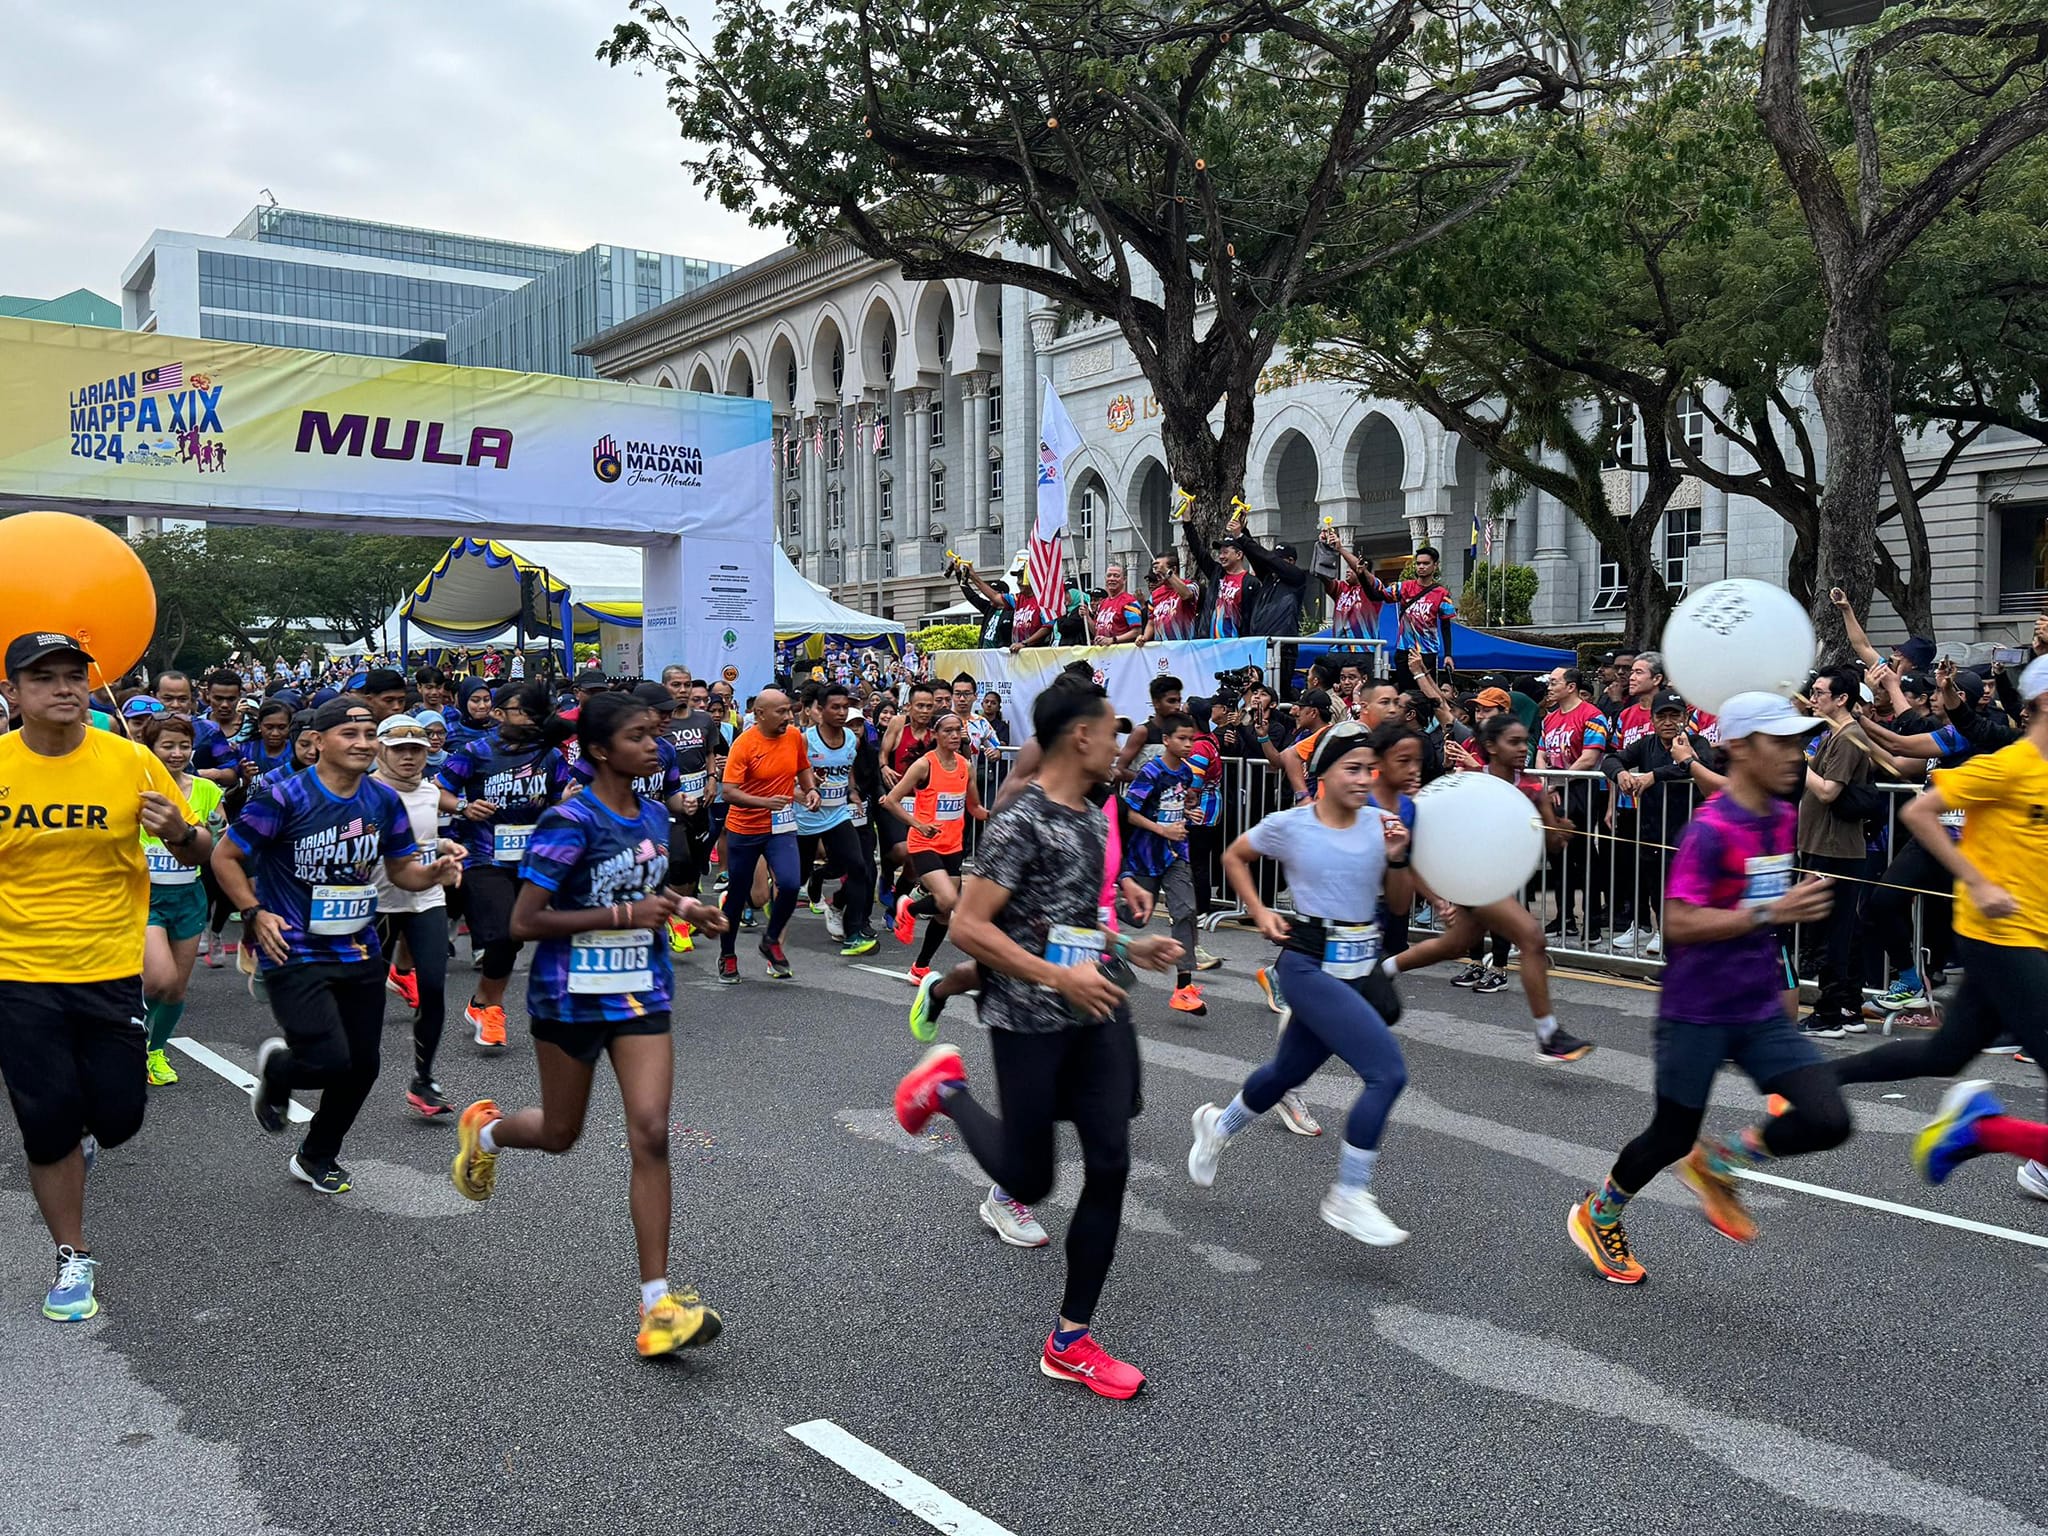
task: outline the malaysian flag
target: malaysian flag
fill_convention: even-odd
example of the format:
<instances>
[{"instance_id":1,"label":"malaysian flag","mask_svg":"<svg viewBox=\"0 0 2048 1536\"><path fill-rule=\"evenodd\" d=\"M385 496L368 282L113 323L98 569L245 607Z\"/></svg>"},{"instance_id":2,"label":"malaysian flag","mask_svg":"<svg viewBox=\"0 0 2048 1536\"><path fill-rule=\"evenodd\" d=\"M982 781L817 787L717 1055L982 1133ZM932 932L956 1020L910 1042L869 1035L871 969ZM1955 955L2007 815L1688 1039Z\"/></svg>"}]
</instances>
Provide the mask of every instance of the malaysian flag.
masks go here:
<instances>
[{"instance_id":1,"label":"malaysian flag","mask_svg":"<svg viewBox=\"0 0 2048 1536\"><path fill-rule=\"evenodd\" d=\"M885 451L887 438L887 418L878 418L874 424L873 435L873 453L878 456Z\"/></svg>"},{"instance_id":2,"label":"malaysian flag","mask_svg":"<svg viewBox=\"0 0 2048 1536\"><path fill-rule=\"evenodd\" d=\"M140 391L144 394L182 388L184 384L184 372L182 363L173 363L141 371L140 380Z\"/></svg>"},{"instance_id":3,"label":"malaysian flag","mask_svg":"<svg viewBox=\"0 0 2048 1536\"><path fill-rule=\"evenodd\" d=\"M1027 566L1032 589L1049 623L1059 616L1062 594L1063 534L1068 523L1062 462L1083 444L1048 377L1043 388L1040 417L1041 425L1037 473L1037 515L1027 543Z\"/></svg>"},{"instance_id":4,"label":"malaysian flag","mask_svg":"<svg viewBox=\"0 0 2048 1536\"><path fill-rule=\"evenodd\" d=\"M823 417L815 418L812 439L812 447L815 455L822 458L825 452L825 431Z\"/></svg>"}]
</instances>

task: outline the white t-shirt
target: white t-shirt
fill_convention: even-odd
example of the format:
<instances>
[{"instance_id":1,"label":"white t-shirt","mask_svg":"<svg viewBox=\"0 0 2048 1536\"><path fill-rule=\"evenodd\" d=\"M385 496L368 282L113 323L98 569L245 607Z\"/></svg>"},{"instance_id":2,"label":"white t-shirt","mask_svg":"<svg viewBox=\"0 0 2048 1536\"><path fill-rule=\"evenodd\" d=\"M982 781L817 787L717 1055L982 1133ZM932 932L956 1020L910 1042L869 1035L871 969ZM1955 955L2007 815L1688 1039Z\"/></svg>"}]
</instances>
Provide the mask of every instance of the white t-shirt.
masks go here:
<instances>
[{"instance_id":1,"label":"white t-shirt","mask_svg":"<svg viewBox=\"0 0 2048 1536\"><path fill-rule=\"evenodd\" d=\"M417 788L403 792L382 780L399 795L413 829L421 863L431 863L438 855L438 830L441 819L439 788L430 772ZM408 913L424 911L446 906L445 888L437 885L418 892L401 890L390 883L383 861L376 865L374 881L378 894L378 910L387 913Z\"/></svg>"},{"instance_id":2,"label":"white t-shirt","mask_svg":"<svg viewBox=\"0 0 2048 1536\"><path fill-rule=\"evenodd\" d=\"M1252 826L1247 838L1255 851L1284 865L1297 912L1332 922L1365 924L1374 920L1381 902L1385 870L1385 814L1370 802L1361 808L1352 827L1341 831L1318 820L1313 803L1269 814Z\"/></svg>"}]
</instances>

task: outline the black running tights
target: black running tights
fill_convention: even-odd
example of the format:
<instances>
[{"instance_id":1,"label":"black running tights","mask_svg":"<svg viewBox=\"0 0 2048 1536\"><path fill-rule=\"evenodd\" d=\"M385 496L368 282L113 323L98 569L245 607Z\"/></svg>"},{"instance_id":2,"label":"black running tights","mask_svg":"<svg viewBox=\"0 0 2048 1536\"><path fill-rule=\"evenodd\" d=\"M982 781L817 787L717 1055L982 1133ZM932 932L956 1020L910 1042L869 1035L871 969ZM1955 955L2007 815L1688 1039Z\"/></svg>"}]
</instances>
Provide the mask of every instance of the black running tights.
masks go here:
<instances>
[{"instance_id":1,"label":"black running tights","mask_svg":"<svg viewBox=\"0 0 2048 1536\"><path fill-rule=\"evenodd\" d=\"M1791 1110L1764 1123L1763 1143L1775 1158L1827 1150L1847 1140L1852 1127L1848 1109L1829 1064L1817 1063L1785 1073L1760 1087L1790 1100ZM1698 1138L1706 1110L1658 1095L1651 1125L1622 1150L1611 1172L1615 1185L1628 1194L1639 1193L1657 1173L1686 1156Z\"/></svg>"}]
</instances>

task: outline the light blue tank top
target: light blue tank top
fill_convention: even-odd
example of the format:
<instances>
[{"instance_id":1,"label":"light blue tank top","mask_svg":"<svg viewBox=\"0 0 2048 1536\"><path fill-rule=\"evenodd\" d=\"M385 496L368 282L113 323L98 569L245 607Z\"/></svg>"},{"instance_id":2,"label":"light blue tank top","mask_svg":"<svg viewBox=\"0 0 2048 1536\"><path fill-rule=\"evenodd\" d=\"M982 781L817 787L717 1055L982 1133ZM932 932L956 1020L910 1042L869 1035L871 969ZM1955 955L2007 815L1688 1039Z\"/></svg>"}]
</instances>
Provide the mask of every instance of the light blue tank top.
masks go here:
<instances>
[{"instance_id":1,"label":"light blue tank top","mask_svg":"<svg viewBox=\"0 0 2048 1536\"><path fill-rule=\"evenodd\" d=\"M842 745L837 751L827 747L817 727L809 727L805 733L805 741L820 797L820 808L815 812L797 809L798 832L803 835L817 835L849 821L851 815L848 801L851 771L857 749L857 736L852 728L845 730Z\"/></svg>"}]
</instances>

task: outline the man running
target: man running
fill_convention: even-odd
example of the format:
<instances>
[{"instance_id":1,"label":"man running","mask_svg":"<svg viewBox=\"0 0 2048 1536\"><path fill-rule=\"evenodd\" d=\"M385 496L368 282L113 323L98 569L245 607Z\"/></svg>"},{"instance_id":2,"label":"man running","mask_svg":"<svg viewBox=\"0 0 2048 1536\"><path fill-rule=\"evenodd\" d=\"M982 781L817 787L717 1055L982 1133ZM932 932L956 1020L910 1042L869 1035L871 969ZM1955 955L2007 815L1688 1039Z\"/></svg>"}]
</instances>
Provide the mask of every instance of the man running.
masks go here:
<instances>
[{"instance_id":1,"label":"man running","mask_svg":"<svg viewBox=\"0 0 2048 1536\"><path fill-rule=\"evenodd\" d=\"M42 1305L45 1318L70 1323L97 1315L96 1261L83 1233L87 1165L98 1147L120 1145L138 1132L144 1116L146 1043L142 978L151 887L142 836L154 836L181 867L196 864L210 851L209 835L186 819L178 783L157 756L121 736L88 727L91 655L70 635L46 632L17 635L5 648L5 700L20 729L0 737L0 1066L24 1148L31 1191L56 1248L57 1276Z\"/></svg>"},{"instance_id":2,"label":"man running","mask_svg":"<svg viewBox=\"0 0 2048 1536\"><path fill-rule=\"evenodd\" d=\"M842 942L841 954L851 959L874 951L878 941L869 928L875 892L875 877L866 852L864 837L854 824L855 811L867 808L853 779L860 748L859 737L846 729L851 697L847 686L835 682L825 686L818 708L818 721L805 730L806 751L818 784L818 809L798 811L799 869L810 872L820 852L842 875L839 889L831 895L825 911L828 934Z\"/></svg>"},{"instance_id":3,"label":"man running","mask_svg":"<svg viewBox=\"0 0 2048 1536\"><path fill-rule=\"evenodd\" d=\"M792 702L780 689L767 689L754 700L754 722L736 738L725 761L721 793L729 807L726 822L728 884L723 903L727 926L720 938L719 982L736 985L739 978L735 939L758 865L766 861L775 883L773 907L759 947L771 979L793 977L781 940L801 893L796 805L815 812L820 802L803 735L791 728Z\"/></svg>"},{"instance_id":4,"label":"man running","mask_svg":"<svg viewBox=\"0 0 2048 1536\"><path fill-rule=\"evenodd\" d=\"M1784 797L1803 781L1803 739L1822 725L1773 693L1749 692L1731 697L1721 714L1722 744L1728 756L1726 788L1707 799L1683 832L1672 866L1663 909L1667 956L1655 1031L1655 1110L1649 1127L1624 1148L1601 1188L1569 1208L1567 1234L1607 1280L1627 1285L1645 1278L1622 1223L1623 1208L1658 1172L1676 1161L1714 1228L1738 1243L1753 1240L1757 1228L1740 1200L1732 1169L1838 1146L1852 1131L1849 1114L1831 1069L1794 1022L1796 996L1778 930L1823 916L1832 900L1831 882L1817 877L1794 884L1797 811ZM1745 1130L1732 1145L1699 1137L1712 1082L1725 1062L1737 1063L1760 1089L1788 1100L1789 1112Z\"/></svg>"}]
</instances>

